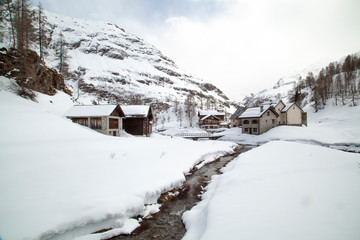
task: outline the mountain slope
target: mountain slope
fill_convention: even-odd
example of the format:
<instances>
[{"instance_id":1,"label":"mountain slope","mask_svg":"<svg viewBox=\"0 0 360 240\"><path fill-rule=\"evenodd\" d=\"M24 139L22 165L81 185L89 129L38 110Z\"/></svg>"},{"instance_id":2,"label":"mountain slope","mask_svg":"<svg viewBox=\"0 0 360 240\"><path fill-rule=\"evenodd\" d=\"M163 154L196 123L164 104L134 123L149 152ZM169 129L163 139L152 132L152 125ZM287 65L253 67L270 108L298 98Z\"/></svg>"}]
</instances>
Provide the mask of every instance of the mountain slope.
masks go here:
<instances>
[{"instance_id":1,"label":"mountain slope","mask_svg":"<svg viewBox=\"0 0 360 240\"><path fill-rule=\"evenodd\" d=\"M149 103L167 103L169 107L176 100L183 102L188 94L194 95L197 103L208 99L221 105L229 106L228 99L221 90L211 84L205 83L178 68L172 60L165 56L157 49L136 36L128 33L114 24L71 18L46 12L47 20L47 27L50 33L49 44L50 53L46 60L47 64L55 68L58 64L57 53L61 32L68 52L70 76L68 83L74 92L74 96L81 102L116 102L124 104L138 102Z\"/></svg>"}]
</instances>

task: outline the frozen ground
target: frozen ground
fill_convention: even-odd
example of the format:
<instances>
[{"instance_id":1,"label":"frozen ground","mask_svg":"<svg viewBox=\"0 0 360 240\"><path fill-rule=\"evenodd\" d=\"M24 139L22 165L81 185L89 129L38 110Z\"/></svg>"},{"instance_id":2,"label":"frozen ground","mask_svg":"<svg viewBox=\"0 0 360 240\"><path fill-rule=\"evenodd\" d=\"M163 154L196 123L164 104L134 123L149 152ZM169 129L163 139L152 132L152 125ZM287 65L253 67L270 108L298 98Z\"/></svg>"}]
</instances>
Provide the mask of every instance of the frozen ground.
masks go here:
<instances>
[{"instance_id":1,"label":"frozen ground","mask_svg":"<svg viewBox=\"0 0 360 240\"><path fill-rule=\"evenodd\" d=\"M347 150L355 152L360 152L360 128L359 124L360 120L360 105L354 107L344 106L327 106L326 110L321 110L317 113L313 113L311 108L306 109L308 114L308 127L278 126L261 135L257 135L241 134L241 128L234 128L225 130L222 134L226 134L221 140L236 142L240 144L245 144L260 145L269 141L280 140L303 142Z\"/></svg>"},{"instance_id":2,"label":"frozen ground","mask_svg":"<svg viewBox=\"0 0 360 240\"><path fill-rule=\"evenodd\" d=\"M273 141L241 155L223 170L224 174L213 178L207 189L202 201L183 216L187 231L184 240L216 239L271 240L323 239L332 240L355 240L360 239L360 160L359 154L340 151L319 146L292 142Z\"/></svg>"},{"instance_id":3,"label":"frozen ground","mask_svg":"<svg viewBox=\"0 0 360 240\"><path fill-rule=\"evenodd\" d=\"M308 127L295 127L283 126L275 128L259 136L242 134L240 128L229 129L224 131L226 135L221 139L246 144L262 145L241 155L223 170L224 174L213 178L201 202L189 211L185 213L183 217L187 230L184 240L214 239L273 240L303 239L352 240L360 239L360 153L349 153L330 148L336 148L348 151L359 152L360 142L360 107L349 107L329 106L324 110L314 113L308 108Z\"/></svg>"},{"instance_id":4,"label":"frozen ground","mask_svg":"<svg viewBox=\"0 0 360 240\"><path fill-rule=\"evenodd\" d=\"M0 109L2 113L0 121L0 189L1 196L0 213L0 235L2 239L71 239L105 228L115 228L108 234L128 232L138 225L137 220L130 218L139 215L145 215L158 209L157 199L162 192L180 186L189 170L200 161L210 161L223 154L232 151L234 143L216 141L198 142L177 138L173 138L156 135L150 138L134 137L113 137L100 134L85 127L75 124L61 116L73 103L65 94L60 93L54 97L38 94L39 104L23 99L7 91L0 90ZM7 79L1 79L3 86ZM102 237L94 235L92 239Z\"/></svg>"}]
</instances>

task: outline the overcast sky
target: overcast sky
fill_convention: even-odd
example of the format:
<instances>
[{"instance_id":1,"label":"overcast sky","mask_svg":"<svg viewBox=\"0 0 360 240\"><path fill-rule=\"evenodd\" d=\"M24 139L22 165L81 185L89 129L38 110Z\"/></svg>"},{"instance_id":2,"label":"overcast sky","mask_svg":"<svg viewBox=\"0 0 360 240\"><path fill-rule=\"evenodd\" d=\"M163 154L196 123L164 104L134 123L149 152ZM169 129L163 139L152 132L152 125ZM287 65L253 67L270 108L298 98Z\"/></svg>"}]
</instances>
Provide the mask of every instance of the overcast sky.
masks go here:
<instances>
[{"instance_id":1,"label":"overcast sky","mask_svg":"<svg viewBox=\"0 0 360 240\"><path fill-rule=\"evenodd\" d=\"M279 78L298 71L319 60L324 59L334 60L346 55L360 51L360 0L354 0L41 0L44 9L69 16L98 20L115 23L119 26L151 43L166 55L175 61L179 67L206 81L215 84L231 98L237 100L241 100L243 96L273 86ZM33 0L34 5L39 1Z\"/></svg>"}]
</instances>

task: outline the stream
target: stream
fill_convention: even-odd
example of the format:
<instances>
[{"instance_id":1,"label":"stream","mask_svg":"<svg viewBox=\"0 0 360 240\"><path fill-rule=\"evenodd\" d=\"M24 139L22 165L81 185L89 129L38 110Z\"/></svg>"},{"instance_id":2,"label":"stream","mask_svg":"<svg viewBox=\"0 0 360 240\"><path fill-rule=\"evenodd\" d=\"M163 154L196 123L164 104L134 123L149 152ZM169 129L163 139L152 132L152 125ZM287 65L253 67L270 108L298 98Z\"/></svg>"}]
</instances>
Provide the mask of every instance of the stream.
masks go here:
<instances>
[{"instance_id":1,"label":"stream","mask_svg":"<svg viewBox=\"0 0 360 240\"><path fill-rule=\"evenodd\" d=\"M136 229L129 235L122 235L111 238L112 240L129 239L143 240L148 239L182 239L186 231L185 227L182 221L182 215L185 211L189 210L201 200L200 196L204 188L209 182L212 176L220 174L220 169L227 165L232 160L242 153L250 149L250 147L239 145L232 154L228 154L221 157L212 162L205 165L199 169L195 167L186 178L182 188L180 189L175 189L169 192L162 194L158 200L162 205L159 212L152 215L151 218L143 219L141 223L141 226Z\"/></svg>"}]
</instances>

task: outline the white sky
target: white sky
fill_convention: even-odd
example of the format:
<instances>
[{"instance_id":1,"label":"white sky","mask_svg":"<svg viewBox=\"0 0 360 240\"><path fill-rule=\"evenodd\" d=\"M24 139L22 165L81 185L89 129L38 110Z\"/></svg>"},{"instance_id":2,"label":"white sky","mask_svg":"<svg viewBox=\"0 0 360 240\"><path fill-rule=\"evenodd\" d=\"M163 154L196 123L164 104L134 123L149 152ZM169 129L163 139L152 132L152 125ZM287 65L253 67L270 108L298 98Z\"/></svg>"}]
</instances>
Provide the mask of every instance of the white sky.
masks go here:
<instances>
[{"instance_id":1,"label":"white sky","mask_svg":"<svg viewBox=\"0 0 360 240\"><path fill-rule=\"evenodd\" d=\"M336 60L346 55L360 51L360 0L354 0L101 0L41 0L43 7L48 10L69 16L99 20L115 23L129 32L135 34L151 43L166 55L175 61L179 67L215 85L225 92L231 99L240 100L246 95L273 86L278 79L302 69L321 59Z\"/></svg>"}]
</instances>

